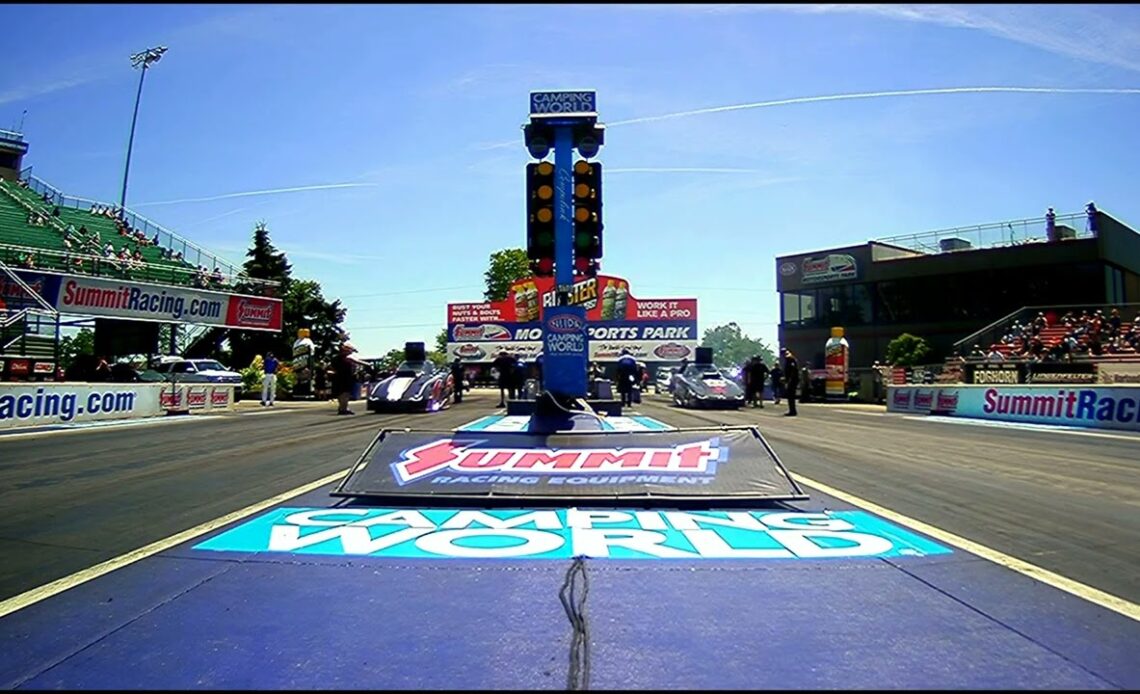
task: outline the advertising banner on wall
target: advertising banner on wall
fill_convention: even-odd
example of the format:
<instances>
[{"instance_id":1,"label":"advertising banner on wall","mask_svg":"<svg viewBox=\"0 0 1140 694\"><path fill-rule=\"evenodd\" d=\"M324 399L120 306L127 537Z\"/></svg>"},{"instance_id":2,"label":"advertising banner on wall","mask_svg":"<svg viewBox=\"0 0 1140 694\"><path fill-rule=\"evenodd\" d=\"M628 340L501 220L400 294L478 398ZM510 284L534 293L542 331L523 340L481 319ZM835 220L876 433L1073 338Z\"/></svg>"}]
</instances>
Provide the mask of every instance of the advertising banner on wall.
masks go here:
<instances>
[{"instance_id":1,"label":"advertising banner on wall","mask_svg":"<svg viewBox=\"0 0 1140 694\"><path fill-rule=\"evenodd\" d=\"M684 358L692 359L698 342L696 299L638 299L631 294L627 280L608 275L593 277L579 277L573 286L571 304L585 307L590 361L616 361L623 349L628 349L636 359L648 362L677 362ZM448 305L448 356L472 363L491 362L500 351L506 350L528 361L542 352L544 311L555 304L554 279L533 277L513 283L505 301L476 303L456 303Z\"/></svg>"},{"instance_id":2,"label":"advertising banner on wall","mask_svg":"<svg viewBox=\"0 0 1140 694\"><path fill-rule=\"evenodd\" d=\"M158 285L99 277L19 270L15 273L49 304L62 313L124 319L197 324L253 330L279 331L282 327L282 301L278 298L248 296L177 286ZM0 299L11 308L35 306L30 296L19 284L6 277L0 280Z\"/></svg>"},{"instance_id":3,"label":"advertising banner on wall","mask_svg":"<svg viewBox=\"0 0 1140 694\"><path fill-rule=\"evenodd\" d=\"M132 419L158 416L167 412L220 410L234 407L236 400L236 385L135 383L129 384L44 383L0 383L0 429L48 425L73 424L96 421Z\"/></svg>"},{"instance_id":4,"label":"advertising banner on wall","mask_svg":"<svg viewBox=\"0 0 1140 694\"><path fill-rule=\"evenodd\" d=\"M1065 386L892 386L888 388L887 408L889 412L936 414L987 420L1140 431L1140 388L1133 386L1066 387Z\"/></svg>"}]
</instances>

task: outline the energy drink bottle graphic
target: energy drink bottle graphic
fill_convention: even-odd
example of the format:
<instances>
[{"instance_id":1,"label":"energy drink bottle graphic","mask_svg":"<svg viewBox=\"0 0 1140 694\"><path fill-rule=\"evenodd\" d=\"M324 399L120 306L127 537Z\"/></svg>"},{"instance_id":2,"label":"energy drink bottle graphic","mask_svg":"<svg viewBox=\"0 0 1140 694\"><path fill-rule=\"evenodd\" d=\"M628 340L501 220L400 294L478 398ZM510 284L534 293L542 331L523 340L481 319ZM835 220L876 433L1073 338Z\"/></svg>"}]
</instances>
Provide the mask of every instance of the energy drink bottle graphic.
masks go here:
<instances>
[{"instance_id":1,"label":"energy drink bottle graphic","mask_svg":"<svg viewBox=\"0 0 1140 694\"><path fill-rule=\"evenodd\" d=\"M532 322L540 320L540 298L535 282L528 283L527 290L528 320Z\"/></svg>"},{"instance_id":2,"label":"energy drink bottle graphic","mask_svg":"<svg viewBox=\"0 0 1140 694\"><path fill-rule=\"evenodd\" d=\"M627 306L629 293L625 283L623 282L618 285L615 293L614 304L614 318L617 320L625 320L627 315Z\"/></svg>"},{"instance_id":3,"label":"energy drink bottle graphic","mask_svg":"<svg viewBox=\"0 0 1140 694\"><path fill-rule=\"evenodd\" d=\"M616 294L617 293L613 285L613 281L607 281L606 285L603 291L602 296L601 320L612 320L614 317Z\"/></svg>"},{"instance_id":4,"label":"energy drink bottle graphic","mask_svg":"<svg viewBox=\"0 0 1140 694\"><path fill-rule=\"evenodd\" d=\"M516 320L520 322L525 322L528 320L529 312L527 304L527 294L526 285L517 285L514 291L514 304Z\"/></svg>"}]
</instances>

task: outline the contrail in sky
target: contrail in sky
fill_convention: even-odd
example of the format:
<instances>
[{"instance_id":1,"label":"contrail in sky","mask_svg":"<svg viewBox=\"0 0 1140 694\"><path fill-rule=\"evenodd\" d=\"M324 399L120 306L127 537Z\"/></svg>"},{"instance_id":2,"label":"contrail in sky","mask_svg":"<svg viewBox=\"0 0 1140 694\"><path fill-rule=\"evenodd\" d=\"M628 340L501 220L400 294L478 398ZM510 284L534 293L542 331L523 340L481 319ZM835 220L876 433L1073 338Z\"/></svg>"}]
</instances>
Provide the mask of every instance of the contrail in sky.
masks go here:
<instances>
[{"instance_id":1,"label":"contrail in sky","mask_svg":"<svg viewBox=\"0 0 1140 694\"><path fill-rule=\"evenodd\" d=\"M724 112L820 102L927 95L983 93L1075 94L1140 94L1140 88L1062 88L1040 87L954 87L923 89L849 93L806 97L801 97L698 109L605 123L608 128ZM510 141L488 144L476 145L474 149L483 151L522 146L521 137Z\"/></svg>"},{"instance_id":2,"label":"contrail in sky","mask_svg":"<svg viewBox=\"0 0 1140 694\"><path fill-rule=\"evenodd\" d=\"M363 183L336 183L275 189L241 192L198 198L192 198L135 204L130 207L140 207L211 201L233 198L316 190L363 187L372 187L377 184Z\"/></svg>"},{"instance_id":3,"label":"contrail in sky","mask_svg":"<svg viewBox=\"0 0 1140 694\"><path fill-rule=\"evenodd\" d=\"M832 101L925 95L973 93L1028 93L1051 94L1140 94L1140 88L1056 88L1014 87L958 87L954 88L944 88L867 92L807 97L803 97L699 109L606 123L606 127L613 127L716 113L788 105Z\"/></svg>"}]
</instances>

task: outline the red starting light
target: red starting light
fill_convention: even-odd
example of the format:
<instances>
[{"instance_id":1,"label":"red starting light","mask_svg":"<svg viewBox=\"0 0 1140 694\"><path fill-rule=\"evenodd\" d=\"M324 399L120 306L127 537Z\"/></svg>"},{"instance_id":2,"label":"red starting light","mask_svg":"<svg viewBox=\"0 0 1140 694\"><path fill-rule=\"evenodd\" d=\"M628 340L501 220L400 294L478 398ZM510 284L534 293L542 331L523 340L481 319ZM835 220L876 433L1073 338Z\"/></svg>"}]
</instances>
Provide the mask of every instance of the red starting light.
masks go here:
<instances>
[{"instance_id":1,"label":"red starting light","mask_svg":"<svg viewBox=\"0 0 1140 694\"><path fill-rule=\"evenodd\" d=\"M537 265L540 273L547 276L552 275L554 271L554 262L553 258L547 257L539 259Z\"/></svg>"}]
</instances>

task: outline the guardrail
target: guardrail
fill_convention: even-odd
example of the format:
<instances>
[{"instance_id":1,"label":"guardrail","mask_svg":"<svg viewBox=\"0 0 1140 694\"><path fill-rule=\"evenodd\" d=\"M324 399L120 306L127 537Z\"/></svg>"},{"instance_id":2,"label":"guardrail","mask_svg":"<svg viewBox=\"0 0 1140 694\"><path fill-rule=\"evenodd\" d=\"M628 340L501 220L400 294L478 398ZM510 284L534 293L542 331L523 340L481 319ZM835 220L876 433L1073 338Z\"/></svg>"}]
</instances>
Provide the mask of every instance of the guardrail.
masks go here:
<instances>
[{"instance_id":1,"label":"guardrail","mask_svg":"<svg viewBox=\"0 0 1140 694\"><path fill-rule=\"evenodd\" d=\"M878 239L874 241L924 253L958 252L1059 241L1070 239L1096 237L1088 213L1056 214L1053 235L1050 239L1045 218L1040 217L930 231ZM883 262L903 258L886 258Z\"/></svg>"},{"instance_id":2,"label":"guardrail","mask_svg":"<svg viewBox=\"0 0 1140 694\"><path fill-rule=\"evenodd\" d=\"M194 283L198 277L194 269L170 265L160 265L138 261L128 261L81 252L52 250L7 244L0 244L0 263L17 270L35 271L39 270L105 277L180 287L188 286L211 290L247 293L250 288L235 283L208 281L204 287ZM20 259L29 257L33 259L33 266L20 265Z\"/></svg>"}]
</instances>

